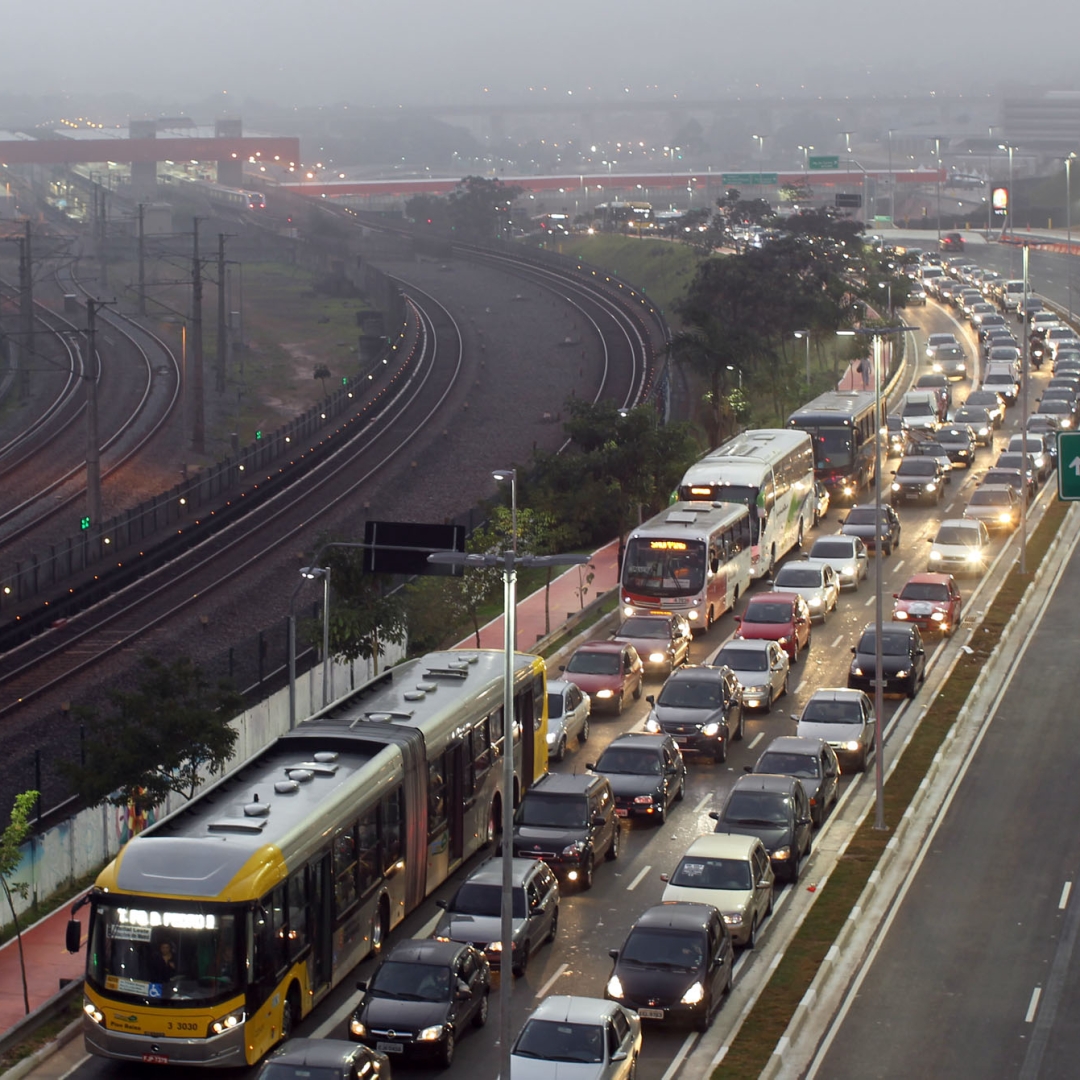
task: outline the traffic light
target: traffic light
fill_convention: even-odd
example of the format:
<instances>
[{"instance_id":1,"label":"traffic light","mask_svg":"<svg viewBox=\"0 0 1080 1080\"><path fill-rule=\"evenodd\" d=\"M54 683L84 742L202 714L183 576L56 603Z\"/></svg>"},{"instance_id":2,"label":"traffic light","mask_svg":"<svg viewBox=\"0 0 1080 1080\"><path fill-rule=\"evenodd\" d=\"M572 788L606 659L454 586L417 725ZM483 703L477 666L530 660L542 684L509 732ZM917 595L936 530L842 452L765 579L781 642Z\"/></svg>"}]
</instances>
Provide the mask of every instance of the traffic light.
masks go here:
<instances>
[{"instance_id":1,"label":"traffic light","mask_svg":"<svg viewBox=\"0 0 1080 1080\"><path fill-rule=\"evenodd\" d=\"M88 530L91 525L91 519L89 515L84 515L80 520L80 529L84 531Z\"/></svg>"},{"instance_id":2,"label":"traffic light","mask_svg":"<svg viewBox=\"0 0 1080 1080\"><path fill-rule=\"evenodd\" d=\"M262 438L262 430L258 429L255 433L255 437L256 441L260 441Z\"/></svg>"}]
</instances>

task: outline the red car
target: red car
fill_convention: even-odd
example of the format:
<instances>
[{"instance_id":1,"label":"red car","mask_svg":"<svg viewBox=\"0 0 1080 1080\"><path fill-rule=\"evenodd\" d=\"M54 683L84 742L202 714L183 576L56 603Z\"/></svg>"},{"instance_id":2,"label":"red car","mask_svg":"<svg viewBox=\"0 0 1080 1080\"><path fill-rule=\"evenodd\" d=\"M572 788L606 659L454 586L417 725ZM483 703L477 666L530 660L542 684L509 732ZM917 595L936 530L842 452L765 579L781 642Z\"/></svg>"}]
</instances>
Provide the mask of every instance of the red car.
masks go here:
<instances>
[{"instance_id":1,"label":"red car","mask_svg":"<svg viewBox=\"0 0 1080 1080\"><path fill-rule=\"evenodd\" d=\"M920 573L912 576L900 592L894 595L893 621L915 623L923 632L934 631L950 636L961 621L963 601L959 589L952 575L937 573Z\"/></svg>"},{"instance_id":2,"label":"red car","mask_svg":"<svg viewBox=\"0 0 1080 1080\"><path fill-rule=\"evenodd\" d=\"M643 662L632 644L613 641L592 641L579 646L566 665L559 667L589 697L593 714L603 708L620 715L628 696L639 699L642 693L644 670Z\"/></svg>"},{"instance_id":3,"label":"red car","mask_svg":"<svg viewBox=\"0 0 1080 1080\"><path fill-rule=\"evenodd\" d=\"M744 639L764 639L777 641L787 652L792 664L797 662L800 649L809 647L811 638L811 616L807 601L800 595L795 593L772 592L751 596L742 615L734 619L739 625L736 637Z\"/></svg>"}]
</instances>

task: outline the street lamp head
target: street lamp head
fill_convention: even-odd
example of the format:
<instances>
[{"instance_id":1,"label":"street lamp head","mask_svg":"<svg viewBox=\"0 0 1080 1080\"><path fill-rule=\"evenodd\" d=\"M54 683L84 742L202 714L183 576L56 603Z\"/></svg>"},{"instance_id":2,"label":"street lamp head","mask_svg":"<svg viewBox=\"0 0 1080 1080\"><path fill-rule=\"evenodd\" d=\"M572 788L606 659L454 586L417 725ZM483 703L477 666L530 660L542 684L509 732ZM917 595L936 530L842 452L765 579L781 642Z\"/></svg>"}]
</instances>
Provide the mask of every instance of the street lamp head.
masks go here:
<instances>
[{"instance_id":1,"label":"street lamp head","mask_svg":"<svg viewBox=\"0 0 1080 1080\"><path fill-rule=\"evenodd\" d=\"M491 475L497 481L501 482L510 480L511 481L516 480L516 469L494 469Z\"/></svg>"},{"instance_id":2,"label":"street lamp head","mask_svg":"<svg viewBox=\"0 0 1080 1080\"><path fill-rule=\"evenodd\" d=\"M306 566L300 568L300 572L303 577L307 579L312 580L325 577L329 575L329 567Z\"/></svg>"}]
</instances>

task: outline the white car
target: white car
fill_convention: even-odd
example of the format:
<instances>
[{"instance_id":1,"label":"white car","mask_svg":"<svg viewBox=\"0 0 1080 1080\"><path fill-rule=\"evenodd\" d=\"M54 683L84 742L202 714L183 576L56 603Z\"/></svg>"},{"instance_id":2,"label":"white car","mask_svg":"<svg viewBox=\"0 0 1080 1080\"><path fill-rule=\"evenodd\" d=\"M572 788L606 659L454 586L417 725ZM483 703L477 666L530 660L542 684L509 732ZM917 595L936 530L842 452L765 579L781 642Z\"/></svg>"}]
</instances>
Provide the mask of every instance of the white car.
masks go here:
<instances>
[{"instance_id":1,"label":"white car","mask_svg":"<svg viewBox=\"0 0 1080 1080\"><path fill-rule=\"evenodd\" d=\"M749 639L731 638L706 662L706 666L729 667L739 684L742 707L760 709L768 714L774 701L787 693L790 663L787 652L777 642L763 639Z\"/></svg>"},{"instance_id":2,"label":"white car","mask_svg":"<svg viewBox=\"0 0 1080 1080\"><path fill-rule=\"evenodd\" d=\"M796 734L800 737L823 739L831 746L842 762L852 762L860 772L864 769L868 758L874 747L876 722L873 705L867 694L861 690L848 688L818 689L807 702L801 714L791 714L797 724Z\"/></svg>"},{"instance_id":3,"label":"white car","mask_svg":"<svg viewBox=\"0 0 1080 1080\"><path fill-rule=\"evenodd\" d=\"M769 857L759 837L733 833L714 833L701 836L694 840L671 875L660 875L667 883L660 901L686 901L711 905L720 911L735 944L751 948L755 945L758 928L771 912L773 906L774 876Z\"/></svg>"},{"instance_id":4,"label":"white car","mask_svg":"<svg viewBox=\"0 0 1080 1080\"><path fill-rule=\"evenodd\" d=\"M773 591L798 593L806 599L812 618L825 622L829 612L836 610L840 589L838 577L828 561L805 561L787 563L776 572L773 579Z\"/></svg>"},{"instance_id":5,"label":"white car","mask_svg":"<svg viewBox=\"0 0 1080 1080\"><path fill-rule=\"evenodd\" d=\"M510 1080L551 1080L555 1077L571 1077L575 1080L630 1080L635 1076L642 1045L641 1021L636 1013L610 1000L564 995L545 997L525 1022L512 1047L510 1061Z\"/></svg>"},{"instance_id":6,"label":"white car","mask_svg":"<svg viewBox=\"0 0 1080 1080\"><path fill-rule=\"evenodd\" d=\"M549 757L555 761L562 761L568 744L575 738L582 744L589 738L590 698L573 681L557 679L547 681L548 720L547 739Z\"/></svg>"},{"instance_id":7,"label":"white car","mask_svg":"<svg viewBox=\"0 0 1080 1080\"><path fill-rule=\"evenodd\" d=\"M959 574L983 574L989 562L991 542L986 525L982 521L963 519L947 519L941 522L937 535L932 541L927 570L933 572Z\"/></svg>"},{"instance_id":8,"label":"white car","mask_svg":"<svg viewBox=\"0 0 1080 1080\"><path fill-rule=\"evenodd\" d=\"M856 537L835 535L817 538L804 560L825 562L831 565L837 576L841 587L849 586L854 590L858 590L859 582L866 579L868 574L868 556L866 546L862 540Z\"/></svg>"},{"instance_id":9,"label":"white car","mask_svg":"<svg viewBox=\"0 0 1080 1080\"><path fill-rule=\"evenodd\" d=\"M934 333L929 336L926 348L926 354L927 358L932 360L939 348L946 347L960 348L960 343L953 333Z\"/></svg>"}]
</instances>

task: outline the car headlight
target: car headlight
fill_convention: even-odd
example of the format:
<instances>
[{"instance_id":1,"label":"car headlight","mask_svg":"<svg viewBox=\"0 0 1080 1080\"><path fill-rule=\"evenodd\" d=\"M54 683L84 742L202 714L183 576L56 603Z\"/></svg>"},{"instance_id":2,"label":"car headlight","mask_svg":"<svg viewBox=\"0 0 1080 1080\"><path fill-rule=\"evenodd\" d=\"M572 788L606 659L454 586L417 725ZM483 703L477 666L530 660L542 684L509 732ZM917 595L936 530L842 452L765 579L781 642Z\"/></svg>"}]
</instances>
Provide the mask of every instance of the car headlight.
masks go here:
<instances>
[{"instance_id":1,"label":"car headlight","mask_svg":"<svg viewBox=\"0 0 1080 1080\"><path fill-rule=\"evenodd\" d=\"M743 916L741 912L733 912L729 913L724 913L722 917L726 925L730 927L735 926L741 926L743 922Z\"/></svg>"},{"instance_id":2,"label":"car headlight","mask_svg":"<svg viewBox=\"0 0 1080 1080\"><path fill-rule=\"evenodd\" d=\"M898 678L907 678L911 673L909 669L903 669L896 672L895 677Z\"/></svg>"},{"instance_id":3,"label":"car headlight","mask_svg":"<svg viewBox=\"0 0 1080 1080\"><path fill-rule=\"evenodd\" d=\"M841 573L847 576L854 576L856 571L856 567L852 565L847 565L841 568Z\"/></svg>"},{"instance_id":4,"label":"car headlight","mask_svg":"<svg viewBox=\"0 0 1080 1080\"><path fill-rule=\"evenodd\" d=\"M648 655L648 661L651 663L658 664L667 662L669 658L666 653L658 651L657 652L653 652Z\"/></svg>"},{"instance_id":5,"label":"car headlight","mask_svg":"<svg viewBox=\"0 0 1080 1080\"><path fill-rule=\"evenodd\" d=\"M932 492L936 490L936 483L932 481L926 484L926 492Z\"/></svg>"},{"instance_id":6,"label":"car headlight","mask_svg":"<svg viewBox=\"0 0 1080 1080\"><path fill-rule=\"evenodd\" d=\"M857 752L861 747L859 740L851 740L843 744L843 749L844 749L850 752Z\"/></svg>"},{"instance_id":7,"label":"car headlight","mask_svg":"<svg viewBox=\"0 0 1080 1080\"><path fill-rule=\"evenodd\" d=\"M720 729L720 726L718 722L713 722L705 725L702 729L702 735L708 737L712 737L718 734Z\"/></svg>"},{"instance_id":8,"label":"car headlight","mask_svg":"<svg viewBox=\"0 0 1080 1080\"><path fill-rule=\"evenodd\" d=\"M822 603L822 599L817 596L810 598L809 605L811 607L820 607Z\"/></svg>"},{"instance_id":9,"label":"car headlight","mask_svg":"<svg viewBox=\"0 0 1080 1080\"><path fill-rule=\"evenodd\" d=\"M941 552L933 548L930 553L929 558L931 562L936 561L940 561L941 557Z\"/></svg>"},{"instance_id":10,"label":"car headlight","mask_svg":"<svg viewBox=\"0 0 1080 1080\"><path fill-rule=\"evenodd\" d=\"M908 612L903 610L898 610L893 612L893 618L898 621L906 621L909 617Z\"/></svg>"},{"instance_id":11,"label":"car headlight","mask_svg":"<svg viewBox=\"0 0 1080 1080\"><path fill-rule=\"evenodd\" d=\"M982 552L975 550L973 550L968 552L966 557L968 562L978 562L982 561Z\"/></svg>"},{"instance_id":12,"label":"car headlight","mask_svg":"<svg viewBox=\"0 0 1080 1080\"><path fill-rule=\"evenodd\" d=\"M933 365L933 371L936 373L941 373L943 370L943 365L939 362L935 362Z\"/></svg>"},{"instance_id":13,"label":"car headlight","mask_svg":"<svg viewBox=\"0 0 1080 1080\"><path fill-rule=\"evenodd\" d=\"M96 1024L102 1024L104 1019L103 1014L90 1000L84 1000L83 1011Z\"/></svg>"},{"instance_id":14,"label":"car headlight","mask_svg":"<svg viewBox=\"0 0 1080 1080\"><path fill-rule=\"evenodd\" d=\"M243 1010L231 1013L215 1021L210 1025L210 1029L213 1034L218 1035L228 1030L235 1028L244 1022L245 1018L245 1014Z\"/></svg>"},{"instance_id":15,"label":"car headlight","mask_svg":"<svg viewBox=\"0 0 1080 1080\"><path fill-rule=\"evenodd\" d=\"M864 674L860 666L856 666L853 670L853 674L860 677Z\"/></svg>"},{"instance_id":16,"label":"car headlight","mask_svg":"<svg viewBox=\"0 0 1080 1080\"><path fill-rule=\"evenodd\" d=\"M624 997L624 991L620 980L617 975L612 975L609 980L606 987L606 992L611 998L620 999Z\"/></svg>"},{"instance_id":17,"label":"car headlight","mask_svg":"<svg viewBox=\"0 0 1080 1080\"><path fill-rule=\"evenodd\" d=\"M644 730L649 733L659 733L661 730L661 726L654 714L650 714L646 720L644 726Z\"/></svg>"},{"instance_id":18,"label":"car headlight","mask_svg":"<svg viewBox=\"0 0 1080 1080\"><path fill-rule=\"evenodd\" d=\"M367 1034L367 1030L366 1025L354 1017L350 1022L350 1033L357 1038L364 1038Z\"/></svg>"},{"instance_id":19,"label":"car headlight","mask_svg":"<svg viewBox=\"0 0 1080 1080\"><path fill-rule=\"evenodd\" d=\"M496 952L501 952L503 945L501 940L496 940L488 943L487 949ZM481 947L478 944L477 947Z\"/></svg>"},{"instance_id":20,"label":"car headlight","mask_svg":"<svg viewBox=\"0 0 1080 1080\"><path fill-rule=\"evenodd\" d=\"M999 522L1003 523L1007 523L1011 522L1011 513L1007 512L1002 512L999 516Z\"/></svg>"},{"instance_id":21,"label":"car headlight","mask_svg":"<svg viewBox=\"0 0 1080 1080\"><path fill-rule=\"evenodd\" d=\"M785 645L789 642L787 636L783 636L777 639L778 644Z\"/></svg>"},{"instance_id":22,"label":"car headlight","mask_svg":"<svg viewBox=\"0 0 1080 1080\"><path fill-rule=\"evenodd\" d=\"M600 699L607 699L612 697L614 693L611 689L605 688L597 691L595 696Z\"/></svg>"},{"instance_id":23,"label":"car headlight","mask_svg":"<svg viewBox=\"0 0 1080 1080\"><path fill-rule=\"evenodd\" d=\"M546 736L546 740L549 745L554 744L557 740L559 736L559 732L549 732Z\"/></svg>"},{"instance_id":24,"label":"car headlight","mask_svg":"<svg viewBox=\"0 0 1080 1080\"><path fill-rule=\"evenodd\" d=\"M926 347L926 356L931 359L934 355L934 350L930 347Z\"/></svg>"},{"instance_id":25,"label":"car headlight","mask_svg":"<svg viewBox=\"0 0 1080 1080\"><path fill-rule=\"evenodd\" d=\"M934 611L931 616L932 621L939 622L944 621L946 616L944 612L940 611Z\"/></svg>"},{"instance_id":26,"label":"car headlight","mask_svg":"<svg viewBox=\"0 0 1080 1080\"><path fill-rule=\"evenodd\" d=\"M586 845L584 841L579 840L567 845L563 850L561 854L568 857L579 855L584 851Z\"/></svg>"},{"instance_id":27,"label":"car headlight","mask_svg":"<svg viewBox=\"0 0 1080 1080\"><path fill-rule=\"evenodd\" d=\"M437 1025L423 1029L419 1032L417 1037L418 1041L438 1041L443 1035L445 1030L443 1025Z\"/></svg>"},{"instance_id":28,"label":"car headlight","mask_svg":"<svg viewBox=\"0 0 1080 1080\"><path fill-rule=\"evenodd\" d=\"M989 429L984 426L978 429L978 433L981 437L985 437L989 435Z\"/></svg>"},{"instance_id":29,"label":"car headlight","mask_svg":"<svg viewBox=\"0 0 1080 1080\"><path fill-rule=\"evenodd\" d=\"M789 859L791 856L791 848L788 846L784 846L774 850L770 856L771 858L782 861Z\"/></svg>"},{"instance_id":30,"label":"car headlight","mask_svg":"<svg viewBox=\"0 0 1080 1080\"><path fill-rule=\"evenodd\" d=\"M768 687L765 685L758 685L760 686L745 687L743 690L744 695L762 695L767 691Z\"/></svg>"},{"instance_id":31,"label":"car headlight","mask_svg":"<svg viewBox=\"0 0 1080 1080\"><path fill-rule=\"evenodd\" d=\"M898 493L901 489L901 485L897 482L893 482L891 486L891 490Z\"/></svg>"},{"instance_id":32,"label":"car headlight","mask_svg":"<svg viewBox=\"0 0 1080 1080\"><path fill-rule=\"evenodd\" d=\"M700 981L695 981L691 986L684 994L681 999L681 1003L685 1005L695 1005L700 1003L704 998L704 987Z\"/></svg>"}]
</instances>

